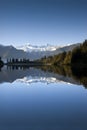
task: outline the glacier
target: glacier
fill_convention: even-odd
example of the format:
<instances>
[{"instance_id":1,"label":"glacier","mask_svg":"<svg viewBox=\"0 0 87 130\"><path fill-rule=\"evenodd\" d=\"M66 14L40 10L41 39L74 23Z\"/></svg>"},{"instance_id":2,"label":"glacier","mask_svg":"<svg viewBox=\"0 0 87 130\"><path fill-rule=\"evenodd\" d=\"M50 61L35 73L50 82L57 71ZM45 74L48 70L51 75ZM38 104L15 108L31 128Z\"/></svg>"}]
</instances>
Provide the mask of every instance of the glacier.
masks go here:
<instances>
[{"instance_id":1,"label":"glacier","mask_svg":"<svg viewBox=\"0 0 87 130\"><path fill-rule=\"evenodd\" d=\"M41 51L39 52L46 51L54 51L59 48L61 48L59 46L47 45L49 44L42 46L37 46L33 45L33 46L30 44L25 44L27 45L20 46L16 46L16 49L21 50L23 50L25 52L34 52L32 51L36 52Z\"/></svg>"}]
</instances>

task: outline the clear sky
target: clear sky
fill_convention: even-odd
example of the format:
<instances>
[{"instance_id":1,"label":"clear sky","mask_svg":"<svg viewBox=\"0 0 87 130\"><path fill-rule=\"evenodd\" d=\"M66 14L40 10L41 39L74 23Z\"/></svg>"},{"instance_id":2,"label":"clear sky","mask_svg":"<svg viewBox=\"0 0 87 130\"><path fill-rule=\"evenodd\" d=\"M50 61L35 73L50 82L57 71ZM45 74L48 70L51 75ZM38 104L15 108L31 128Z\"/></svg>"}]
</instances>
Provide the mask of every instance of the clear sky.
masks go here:
<instances>
[{"instance_id":1,"label":"clear sky","mask_svg":"<svg viewBox=\"0 0 87 130\"><path fill-rule=\"evenodd\" d=\"M0 0L0 44L7 45L23 45L27 43L29 43L33 45L46 45L47 43L53 45L61 45L75 43L81 42L87 39L87 0Z\"/></svg>"}]
</instances>

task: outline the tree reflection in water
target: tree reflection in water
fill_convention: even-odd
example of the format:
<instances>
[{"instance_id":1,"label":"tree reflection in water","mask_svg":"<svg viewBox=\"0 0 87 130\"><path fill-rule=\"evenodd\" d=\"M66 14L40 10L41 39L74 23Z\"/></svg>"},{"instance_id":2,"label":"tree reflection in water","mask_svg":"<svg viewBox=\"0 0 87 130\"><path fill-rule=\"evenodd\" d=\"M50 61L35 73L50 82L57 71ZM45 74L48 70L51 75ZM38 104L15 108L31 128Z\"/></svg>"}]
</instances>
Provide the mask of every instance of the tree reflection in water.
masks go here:
<instances>
[{"instance_id":1,"label":"tree reflection in water","mask_svg":"<svg viewBox=\"0 0 87 130\"><path fill-rule=\"evenodd\" d=\"M71 78L72 80L70 81L74 80L75 83L82 84L86 89L87 87L87 67L77 66L67 66L63 65L65 66L32 66L34 67L28 66L7 66L7 67L3 72L3 68L0 68L0 83L5 82L10 82L10 81L12 82L19 78L28 77L26 76L36 77L34 76L41 77L46 76L46 78L51 77L57 78L58 80L65 81L66 83L66 76L68 80L69 79ZM61 78L58 76L62 76L62 78ZM71 82L69 81L71 80L67 81L68 82ZM72 81L71 83L73 83Z\"/></svg>"},{"instance_id":2,"label":"tree reflection in water","mask_svg":"<svg viewBox=\"0 0 87 130\"><path fill-rule=\"evenodd\" d=\"M55 73L60 75L67 76L72 78L81 84L84 85L85 88L87 88L87 67L85 66L86 67L78 66L69 66L63 65L65 66L61 65L63 66L48 66L50 67L46 66L40 67L42 70L46 72L47 71Z\"/></svg>"}]
</instances>

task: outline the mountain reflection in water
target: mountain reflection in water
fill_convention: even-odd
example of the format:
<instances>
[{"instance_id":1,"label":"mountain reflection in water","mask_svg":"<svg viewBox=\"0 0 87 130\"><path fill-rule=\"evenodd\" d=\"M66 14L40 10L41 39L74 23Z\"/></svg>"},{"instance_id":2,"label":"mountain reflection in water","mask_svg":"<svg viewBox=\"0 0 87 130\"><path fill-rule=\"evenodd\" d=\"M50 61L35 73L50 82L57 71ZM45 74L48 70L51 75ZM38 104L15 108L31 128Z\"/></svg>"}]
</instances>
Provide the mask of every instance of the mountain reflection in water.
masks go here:
<instances>
[{"instance_id":1,"label":"mountain reflection in water","mask_svg":"<svg viewBox=\"0 0 87 130\"><path fill-rule=\"evenodd\" d=\"M63 82L68 83L80 85L81 83L86 89L87 85L87 70L86 66L85 68L72 67L68 66L51 66L47 67L49 66L35 67L36 68L32 67L24 67L12 66L8 67L6 66L0 69L0 83L8 82L11 83L15 81L18 82L30 84L30 83L34 83L38 82L49 83L47 84L52 83Z\"/></svg>"}]
</instances>

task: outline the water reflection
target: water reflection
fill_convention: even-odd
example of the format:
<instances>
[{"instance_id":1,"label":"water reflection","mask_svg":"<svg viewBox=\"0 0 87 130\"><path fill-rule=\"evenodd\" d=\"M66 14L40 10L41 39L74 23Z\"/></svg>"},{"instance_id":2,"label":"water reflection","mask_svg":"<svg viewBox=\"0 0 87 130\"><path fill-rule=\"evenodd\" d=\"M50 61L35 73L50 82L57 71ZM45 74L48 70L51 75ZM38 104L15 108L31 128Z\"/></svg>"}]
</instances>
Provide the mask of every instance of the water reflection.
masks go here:
<instances>
[{"instance_id":1,"label":"water reflection","mask_svg":"<svg viewBox=\"0 0 87 130\"><path fill-rule=\"evenodd\" d=\"M48 66L50 67L46 66L37 67L21 66L6 66L0 69L0 83L9 82L11 83L15 81L18 82L26 83L28 84L37 82L41 82L49 84L50 83L56 83L61 81L67 83L75 84L80 85L80 84L84 85L85 89L87 86L87 69L86 67L82 68L66 66Z\"/></svg>"},{"instance_id":2,"label":"water reflection","mask_svg":"<svg viewBox=\"0 0 87 130\"><path fill-rule=\"evenodd\" d=\"M45 129L48 130L50 129L55 130L64 130L68 129L73 130L73 129L78 130L83 130L87 129L87 91L83 88L77 86L80 84L85 84L81 81L82 77L87 77L86 69L82 69L78 70L77 68L71 68L66 66L56 67L52 66L46 67L46 66L34 68L32 67L17 67L11 66L9 67L5 66L1 68L0 77L0 83L9 82L12 84L4 83L6 84L0 84L0 130L23 130L29 129L41 130ZM69 85L61 83L57 83L60 82L60 81L66 83L78 84L78 85ZM51 83L53 84L49 84L49 88L46 83ZM31 84L28 88L26 84ZM80 75L77 74L80 73ZM87 79L85 82L86 83Z\"/></svg>"},{"instance_id":3,"label":"water reflection","mask_svg":"<svg viewBox=\"0 0 87 130\"><path fill-rule=\"evenodd\" d=\"M84 85L85 89L87 86L87 67L85 66L86 67L78 66L49 66L49 68L48 68L44 66L45 67L40 68L43 70L46 72L46 71L53 72L53 73L61 75L68 78L68 79L70 78L75 81L75 83ZM68 82L69 81L71 80L68 80Z\"/></svg>"}]
</instances>

